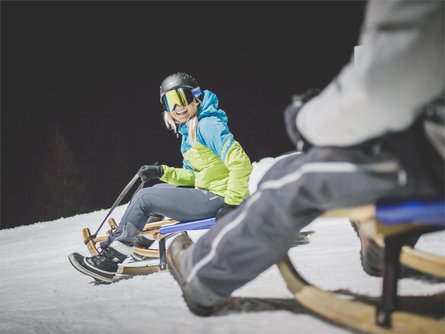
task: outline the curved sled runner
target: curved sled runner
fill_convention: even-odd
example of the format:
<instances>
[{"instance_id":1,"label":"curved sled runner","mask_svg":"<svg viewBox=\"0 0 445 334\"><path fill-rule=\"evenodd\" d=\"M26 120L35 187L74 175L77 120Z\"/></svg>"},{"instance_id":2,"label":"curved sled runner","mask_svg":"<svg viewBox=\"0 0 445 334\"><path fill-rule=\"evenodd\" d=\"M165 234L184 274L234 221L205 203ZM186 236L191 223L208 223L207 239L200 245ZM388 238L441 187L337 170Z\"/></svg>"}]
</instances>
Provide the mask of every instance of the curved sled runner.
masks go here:
<instances>
[{"instance_id":1,"label":"curved sled runner","mask_svg":"<svg viewBox=\"0 0 445 334\"><path fill-rule=\"evenodd\" d=\"M311 285L300 276L287 256L277 265L289 289L302 305L321 316L345 326L367 332L384 333L445 333L445 323L429 317L397 310L398 303L397 286L401 262L420 271L436 276L445 277L445 258L403 246L408 238L430 232L441 230L445 228L445 200L437 201L414 201L402 203L387 203L351 208L332 210L325 213L324 217L348 217L352 221L357 222L362 232L372 237L384 246L383 282L380 300L377 306L353 300L336 293L325 291Z\"/></svg>"},{"instance_id":2,"label":"curved sled runner","mask_svg":"<svg viewBox=\"0 0 445 334\"><path fill-rule=\"evenodd\" d=\"M352 300L339 294L321 289L311 285L300 276L293 266L288 257L277 265L288 287L300 304L319 315L333 322L352 328L371 333L443 333L445 330L445 324L441 323L435 319L405 312L400 312L396 311L392 313L392 324L391 328L380 327L376 322L376 317L377 307L363 302Z\"/></svg>"}]
</instances>

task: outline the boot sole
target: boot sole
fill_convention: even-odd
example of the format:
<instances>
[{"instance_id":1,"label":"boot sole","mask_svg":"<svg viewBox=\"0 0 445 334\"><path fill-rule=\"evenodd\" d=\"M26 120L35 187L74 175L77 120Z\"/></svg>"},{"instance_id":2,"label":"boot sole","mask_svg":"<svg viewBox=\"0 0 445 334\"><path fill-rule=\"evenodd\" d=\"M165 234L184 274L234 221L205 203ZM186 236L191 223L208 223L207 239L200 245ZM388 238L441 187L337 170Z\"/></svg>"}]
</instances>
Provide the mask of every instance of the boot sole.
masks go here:
<instances>
[{"instance_id":1,"label":"boot sole","mask_svg":"<svg viewBox=\"0 0 445 334\"><path fill-rule=\"evenodd\" d=\"M186 282L184 278L177 268L176 267L174 262L169 251L166 252L166 257L168 268L174 277L175 279L179 284L182 290L186 283Z\"/></svg>"},{"instance_id":2,"label":"boot sole","mask_svg":"<svg viewBox=\"0 0 445 334\"><path fill-rule=\"evenodd\" d=\"M176 267L174 261L171 256L170 252L167 251L166 257L168 267L171 273L180 286L183 293L184 300L188 307L190 311L196 315L200 316L205 317L211 316L214 312L214 307L207 307L196 304L193 302L191 302L184 292L184 288L186 284L186 281L183 276L180 272Z\"/></svg>"},{"instance_id":3,"label":"boot sole","mask_svg":"<svg viewBox=\"0 0 445 334\"><path fill-rule=\"evenodd\" d=\"M113 282L113 278L107 278L89 270L80 264L74 256L74 253L68 256L68 259L75 269L84 274L93 278L98 281L102 282L103 283L111 283ZM84 257L83 260L84 262Z\"/></svg>"}]
</instances>

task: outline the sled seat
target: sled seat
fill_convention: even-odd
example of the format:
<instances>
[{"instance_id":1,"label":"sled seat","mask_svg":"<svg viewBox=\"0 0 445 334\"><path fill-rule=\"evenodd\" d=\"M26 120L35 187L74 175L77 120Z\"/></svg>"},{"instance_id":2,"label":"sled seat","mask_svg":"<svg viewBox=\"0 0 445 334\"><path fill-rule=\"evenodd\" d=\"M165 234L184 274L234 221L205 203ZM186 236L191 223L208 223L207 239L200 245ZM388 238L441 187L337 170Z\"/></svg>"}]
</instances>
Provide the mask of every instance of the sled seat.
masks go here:
<instances>
[{"instance_id":1,"label":"sled seat","mask_svg":"<svg viewBox=\"0 0 445 334\"><path fill-rule=\"evenodd\" d=\"M358 223L358 228L364 236L375 240L380 246L384 247L383 280L381 299L376 311L376 321L378 325L385 327L391 327L391 313L397 308L397 286L400 273L400 263L429 274L445 277L445 258L413 249L404 245L410 239L431 232L445 229L445 201L442 199L416 200L396 200L389 202L379 202L373 205L350 209L348 215L348 209L341 209L351 221ZM327 212L324 216L331 216L337 214L335 209ZM362 211L364 216L356 216Z\"/></svg>"},{"instance_id":2,"label":"sled seat","mask_svg":"<svg viewBox=\"0 0 445 334\"><path fill-rule=\"evenodd\" d=\"M445 258L403 246L410 239L429 232L439 231L445 229L445 201L441 199L431 199L427 200L417 200L384 202L356 207L330 210L324 213L322 217L347 217L358 226L359 232L369 238L373 238L384 250L383 277L382 291L379 303L376 307L343 298L333 293L322 290L312 286L301 277L292 265L288 257L278 264L279 269L289 288L300 302L313 311L331 320L360 330L372 332L388 331L415 332L433 332L445 330L445 325L426 317L397 311L397 285L399 277L400 263L435 276L445 277Z\"/></svg>"},{"instance_id":3,"label":"sled seat","mask_svg":"<svg viewBox=\"0 0 445 334\"><path fill-rule=\"evenodd\" d=\"M396 203L383 203L377 204L375 217L376 221L383 223L385 225L392 225L403 224L403 225L416 223L426 225L436 225L445 227L445 200L418 201L412 200L412 201Z\"/></svg>"},{"instance_id":4,"label":"sled seat","mask_svg":"<svg viewBox=\"0 0 445 334\"><path fill-rule=\"evenodd\" d=\"M357 223L361 235L367 238L372 238L380 247L384 248L390 237L397 237L406 240L413 237L417 237L425 233L437 231L445 228L445 201L441 199L434 199L432 200L417 200L405 201L381 202L374 205L368 205L357 207L336 209L327 211L323 216L326 217L347 217L353 222ZM445 278L445 258L406 246L402 246L400 257L400 262L404 265L434 276Z\"/></svg>"}]
</instances>

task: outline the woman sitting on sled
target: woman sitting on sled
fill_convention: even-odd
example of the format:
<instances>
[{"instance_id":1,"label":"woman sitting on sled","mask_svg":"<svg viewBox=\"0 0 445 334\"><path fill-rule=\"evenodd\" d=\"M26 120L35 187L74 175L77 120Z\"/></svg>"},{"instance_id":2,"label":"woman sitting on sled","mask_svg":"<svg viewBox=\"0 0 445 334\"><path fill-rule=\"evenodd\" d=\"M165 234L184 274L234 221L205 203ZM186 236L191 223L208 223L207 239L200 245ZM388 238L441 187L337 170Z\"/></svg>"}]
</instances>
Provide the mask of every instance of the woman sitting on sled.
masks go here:
<instances>
[{"instance_id":1,"label":"woman sitting on sled","mask_svg":"<svg viewBox=\"0 0 445 334\"><path fill-rule=\"evenodd\" d=\"M180 221L188 221L214 217L219 218L239 205L249 194L248 184L252 167L249 159L241 146L234 138L228 127L226 113L218 107L218 100L216 95L207 89L202 92L196 80L186 73L175 73L164 79L160 88L161 102L164 108L164 119L167 127L182 135L181 152L183 156L183 168L175 168L164 165L144 165L137 171L143 182L156 179L166 182L157 184L152 187L144 188L137 192L125 212L117 229L101 246L102 250L98 256L88 257L75 253L69 255L70 262L77 270L102 282L111 282L118 269L118 265L133 253L135 244L147 248L154 242L138 236L147 222L161 219L165 216Z\"/></svg>"}]
</instances>

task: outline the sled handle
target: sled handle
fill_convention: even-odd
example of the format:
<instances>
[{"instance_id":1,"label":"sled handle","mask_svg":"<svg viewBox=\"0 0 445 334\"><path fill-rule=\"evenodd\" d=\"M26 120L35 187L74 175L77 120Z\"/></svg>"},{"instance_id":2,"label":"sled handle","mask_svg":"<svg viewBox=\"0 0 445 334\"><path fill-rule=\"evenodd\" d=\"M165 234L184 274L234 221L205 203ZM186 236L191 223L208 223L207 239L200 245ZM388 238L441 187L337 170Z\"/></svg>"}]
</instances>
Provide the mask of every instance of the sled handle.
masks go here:
<instances>
[{"instance_id":1,"label":"sled handle","mask_svg":"<svg viewBox=\"0 0 445 334\"><path fill-rule=\"evenodd\" d=\"M139 178L139 174L135 174L135 175L131 180L126 186L116 200L110 209L108 213L100 225L95 233L90 237L95 238L96 238L100 230L107 219L111 214L113 211L120 203L128 192Z\"/></svg>"}]
</instances>

